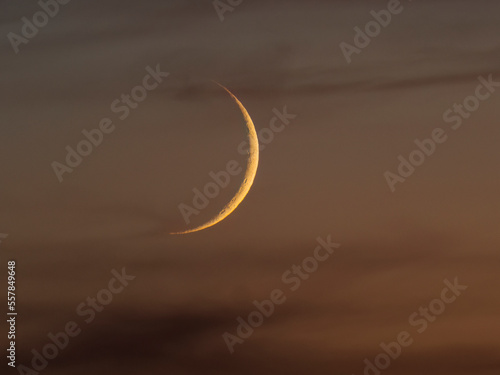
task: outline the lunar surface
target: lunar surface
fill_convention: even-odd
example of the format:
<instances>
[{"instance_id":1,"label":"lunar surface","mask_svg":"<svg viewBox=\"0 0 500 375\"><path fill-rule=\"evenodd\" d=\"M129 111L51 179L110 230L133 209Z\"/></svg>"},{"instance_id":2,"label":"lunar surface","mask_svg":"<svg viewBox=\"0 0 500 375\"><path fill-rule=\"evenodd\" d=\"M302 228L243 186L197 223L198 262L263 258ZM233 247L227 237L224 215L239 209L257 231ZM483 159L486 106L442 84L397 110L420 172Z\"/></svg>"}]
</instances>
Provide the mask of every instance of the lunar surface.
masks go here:
<instances>
[{"instance_id":1,"label":"lunar surface","mask_svg":"<svg viewBox=\"0 0 500 375\"><path fill-rule=\"evenodd\" d=\"M232 97L242 112L245 122L245 127L249 144L249 152L244 179L238 191L228 204L227 203L219 213L206 223L192 229L180 232L170 233L171 234L186 234L200 231L215 225L229 216L245 198L250 190L255 178L257 171L259 159L259 148L258 137L252 119L244 106L227 88L217 83L221 87Z\"/></svg>"}]
</instances>

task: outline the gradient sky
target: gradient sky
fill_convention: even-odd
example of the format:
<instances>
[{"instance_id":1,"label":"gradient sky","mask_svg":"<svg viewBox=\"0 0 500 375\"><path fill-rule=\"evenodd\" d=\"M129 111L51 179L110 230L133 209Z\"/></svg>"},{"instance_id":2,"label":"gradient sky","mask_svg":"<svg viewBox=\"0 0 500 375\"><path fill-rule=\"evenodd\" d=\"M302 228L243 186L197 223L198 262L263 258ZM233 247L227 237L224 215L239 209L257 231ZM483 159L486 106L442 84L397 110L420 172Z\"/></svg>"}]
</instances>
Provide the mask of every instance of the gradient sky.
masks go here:
<instances>
[{"instance_id":1,"label":"gradient sky","mask_svg":"<svg viewBox=\"0 0 500 375\"><path fill-rule=\"evenodd\" d=\"M475 92L479 76L500 78L499 3L492 1L404 1L404 10L348 65L338 44L353 41L355 27L371 21L370 11L386 8L386 1L245 1L221 23L211 2L165 1L71 1L16 54L5 36L2 45L0 132L3 142L0 151L0 233L10 234L0 245L2 264L12 258L18 261L18 362L29 364L31 348L42 348L50 331L61 331L68 320L79 320L74 307L107 285L111 270L125 267L137 279L83 330L43 373L52 374L141 374L150 371L178 374L363 374L363 360L380 354L380 342L393 341L401 330L412 330L407 317L440 295L444 280L457 278L469 287L384 373L399 375L499 374L498 272L500 237L497 230L500 217L498 162L500 91L494 94L455 132L442 119L444 111ZM168 232L187 229L177 205L192 202L192 188L202 188L210 179L208 172L223 170L228 160L246 161L236 150L245 137L241 114L230 98L212 80L227 86L246 106L258 131L268 126L275 108L298 115L261 153L258 174L249 195L232 215L209 230L186 236L169 236ZM281 274L311 254L317 237L329 236L342 247L296 292L287 294L287 301L231 356L221 336L225 331L235 333L237 316L247 316L253 309L252 301L266 299L274 288L284 289ZM103 117L117 117L110 110L111 102L142 82L146 67L159 65L171 75L124 121L115 120L116 130L60 184L50 164L65 159L67 145L75 146L82 138L81 131L96 128ZM428 138L435 127L447 128L449 139L392 194L382 174L398 170L398 155L409 156L416 139ZM1 35L20 31L21 19L39 10L35 2L6 2L0 16ZM194 227L214 216L236 192L241 181L238 177L191 222Z\"/></svg>"}]
</instances>

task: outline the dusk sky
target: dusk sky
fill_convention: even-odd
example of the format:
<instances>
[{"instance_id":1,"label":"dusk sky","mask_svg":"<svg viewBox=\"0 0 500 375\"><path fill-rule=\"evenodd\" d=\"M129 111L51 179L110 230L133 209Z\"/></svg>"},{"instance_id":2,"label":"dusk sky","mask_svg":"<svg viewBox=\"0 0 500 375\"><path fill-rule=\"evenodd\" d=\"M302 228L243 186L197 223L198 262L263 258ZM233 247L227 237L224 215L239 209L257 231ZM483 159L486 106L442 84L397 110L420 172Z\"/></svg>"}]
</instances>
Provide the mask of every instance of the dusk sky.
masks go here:
<instances>
[{"instance_id":1,"label":"dusk sky","mask_svg":"<svg viewBox=\"0 0 500 375\"><path fill-rule=\"evenodd\" d=\"M1 43L0 166L0 235L1 266L16 260L16 366L25 365L33 373L0 364L8 374L194 374L498 375L500 369L499 314L500 185L498 144L500 140L500 2L491 1L241 1L159 1L60 1L55 15L29 39L23 36L23 17L32 22L41 5L23 0L4 2L0 18ZM236 194L244 179L247 135L242 114L230 96L213 80L228 88L242 103L253 120L261 145L257 172L251 190L234 212L213 227L185 235L168 234L199 226L216 216ZM134 277L88 324L77 307L99 294L122 269ZM33 349L41 354L50 337L74 320L82 331L39 372L32 366ZM269 300L273 291L281 290L285 300L246 338L238 337L238 325L257 309L253 301ZM195 208L193 188L202 192L229 163L242 167L203 209ZM374 13L391 16L363 48L356 32L375 23ZM312 257L319 263L296 285L288 273ZM86 156L78 156L78 145L96 128L103 136ZM381 346L396 341L406 331L412 340L394 359ZM143 100L128 107L122 96L145 92ZM436 305L445 307L430 319L422 317L422 308L436 310ZM0 348L8 350L7 325L3 325ZM68 166L68 149L74 150L76 157L75 167ZM186 221L181 206L198 211ZM230 346L225 332L243 341ZM391 360L385 369L382 365L381 352ZM339 244L331 254L324 242ZM27 42L12 42L12 32ZM319 262L317 246L328 259ZM357 52L346 55L346 44Z\"/></svg>"}]
</instances>

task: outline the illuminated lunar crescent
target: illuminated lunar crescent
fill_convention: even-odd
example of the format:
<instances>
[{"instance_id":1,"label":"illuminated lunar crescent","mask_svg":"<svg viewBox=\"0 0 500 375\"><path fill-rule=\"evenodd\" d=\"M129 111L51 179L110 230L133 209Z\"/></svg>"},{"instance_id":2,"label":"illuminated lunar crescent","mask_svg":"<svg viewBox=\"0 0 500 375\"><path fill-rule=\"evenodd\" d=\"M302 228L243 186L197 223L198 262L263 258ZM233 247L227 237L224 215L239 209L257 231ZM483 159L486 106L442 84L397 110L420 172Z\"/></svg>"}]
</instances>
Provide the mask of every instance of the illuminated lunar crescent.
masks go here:
<instances>
[{"instance_id":1,"label":"illuminated lunar crescent","mask_svg":"<svg viewBox=\"0 0 500 375\"><path fill-rule=\"evenodd\" d=\"M195 228L181 232L171 233L169 234L186 234L200 231L213 226L223 220L233 212L244 199L248 193L254 181L258 167L259 155L259 144L257 134L252 119L243 105L227 88L215 82L232 97L242 112L245 122L246 133L247 133L249 144L249 152L244 180L235 196L231 200L217 215L207 222Z\"/></svg>"}]
</instances>

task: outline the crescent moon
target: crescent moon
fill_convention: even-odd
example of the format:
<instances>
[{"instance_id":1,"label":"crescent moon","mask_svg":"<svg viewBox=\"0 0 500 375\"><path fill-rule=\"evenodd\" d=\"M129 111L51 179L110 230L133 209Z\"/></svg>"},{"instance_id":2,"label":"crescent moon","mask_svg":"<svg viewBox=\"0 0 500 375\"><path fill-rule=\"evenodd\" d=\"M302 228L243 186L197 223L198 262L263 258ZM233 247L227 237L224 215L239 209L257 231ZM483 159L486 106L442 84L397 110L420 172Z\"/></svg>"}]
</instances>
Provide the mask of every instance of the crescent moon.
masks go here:
<instances>
[{"instance_id":1,"label":"crescent moon","mask_svg":"<svg viewBox=\"0 0 500 375\"><path fill-rule=\"evenodd\" d=\"M255 178L257 172L259 159L259 146L258 137L252 119L243 104L238 100L234 94L225 87L216 82L215 82L229 94L238 106L243 115L245 122L245 128L249 143L249 152L244 179L236 195L223 208L217 215L207 222L195 228L181 232L169 233L172 234L186 234L200 231L215 225L229 216L245 198L250 190Z\"/></svg>"}]
</instances>

